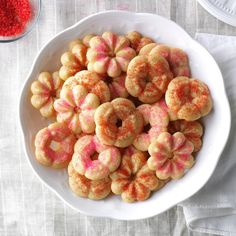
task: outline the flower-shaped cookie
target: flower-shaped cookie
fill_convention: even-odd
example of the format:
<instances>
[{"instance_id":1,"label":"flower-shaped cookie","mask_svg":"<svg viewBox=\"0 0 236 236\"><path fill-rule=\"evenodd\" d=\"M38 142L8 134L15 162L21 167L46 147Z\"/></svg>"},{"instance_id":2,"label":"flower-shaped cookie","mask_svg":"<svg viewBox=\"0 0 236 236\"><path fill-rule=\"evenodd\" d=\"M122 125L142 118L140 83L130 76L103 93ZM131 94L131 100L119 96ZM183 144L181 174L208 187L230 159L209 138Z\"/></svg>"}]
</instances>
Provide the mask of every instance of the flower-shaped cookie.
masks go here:
<instances>
[{"instance_id":1,"label":"flower-shaped cookie","mask_svg":"<svg viewBox=\"0 0 236 236\"><path fill-rule=\"evenodd\" d=\"M152 39L151 39L147 37L142 36L139 32L133 31L132 32L128 32L126 35L126 37L130 40L130 44L133 49L138 53L141 49L142 48L146 45L152 43L153 43Z\"/></svg>"},{"instance_id":2,"label":"flower-shaped cookie","mask_svg":"<svg viewBox=\"0 0 236 236\"><path fill-rule=\"evenodd\" d=\"M129 47L129 40L124 36L119 36L111 32L105 32L100 36L96 36L91 39L89 43L90 44L90 48L87 53L88 65L88 70L94 71L100 74L106 74L111 77L116 77L120 75L122 71L126 72L129 63L131 59L135 57L136 53L135 50Z\"/></svg>"},{"instance_id":3,"label":"flower-shaped cookie","mask_svg":"<svg viewBox=\"0 0 236 236\"><path fill-rule=\"evenodd\" d=\"M146 103L153 103L159 100L166 91L167 87L173 76L170 70L169 65L165 58L161 56L152 55L146 56L137 56L129 63L125 83L126 88L131 95L138 98L141 102Z\"/></svg>"},{"instance_id":4,"label":"flower-shaped cookie","mask_svg":"<svg viewBox=\"0 0 236 236\"><path fill-rule=\"evenodd\" d=\"M158 137L158 138L151 143L148 149L149 154L151 155L147 162L149 168L156 171L156 176L159 178L164 180L169 178L176 179L181 178L184 174L184 172L187 168L191 168L194 163L194 159L191 153L193 152L194 148L193 144L189 141L187 139L182 133L178 132L172 135L167 132L162 132Z\"/></svg>"},{"instance_id":5,"label":"flower-shaped cookie","mask_svg":"<svg viewBox=\"0 0 236 236\"><path fill-rule=\"evenodd\" d=\"M99 180L108 177L109 174L117 169L120 164L121 159L120 152L118 148L104 145L100 143L96 136L91 135L87 135L78 139L74 147L74 152L72 160L72 164L75 169L79 174L83 175L89 179L94 180Z\"/></svg>"},{"instance_id":6,"label":"flower-shaped cookie","mask_svg":"<svg viewBox=\"0 0 236 236\"><path fill-rule=\"evenodd\" d=\"M179 119L183 119L189 121L197 120L201 117L205 116L211 111L212 107L212 100L210 92L206 84L199 80L191 78L185 77L177 77L171 81L166 92L165 97L166 102L169 109L175 113Z\"/></svg>"},{"instance_id":7,"label":"flower-shaped cookie","mask_svg":"<svg viewBox=\"0 0 236 236\"><path fill-rule=\"evenodd\" d=\"M64 83L63 88L65 87L69 87L71 88L75 86L76 85L82 85L91 93L92 93L96 94L99 98L101 103L107 102L110 101L110 91L108 86L102 79L99 75L94 72L86 70L85 70L78 72L76 75L70 78Z\"/></svg>"},{"instance_id":8,"label":"flower-shaped cookie","mask_svg":"<svg viewBox=\"0 0 236 236\"><path fill-rule=\"evenodd\" d=\"M35 138L35 156L38 162L46 166L50 166L54 168L62 168L66 167L71 160L73 154L73 150L76 140L75 136L71 133L70 129L63 123L58 123L56 122L41 130L37 134Z\"/></svg>"},{"instance_id":9,"label":"flower-shaped cookie","mask_svg":"<svg viewBox=\"0 0 236 236\"><path fill-rule=\"evenodd\" d=\"M108 85L110 90L111 97L111 101L112 100L119 97L126 98L130 95L129 94L125 86L125 82L126 74L123 74L119 76L114 78L109 78L110 81L108 83L108 79L105 79L105 81Z\"/></svg>"},{"instance_id":10,"label":"flower-shaped cookie","mask_svg":"<svg viewBox=\"0 0 236 236\"><path fill-rule=\"evenodd\" d=\"M94 200L98 200L106 198L109 194L111 190L111 181L109 177L99 180L91 180L80 174L75 170L72 164L72 162L69 163L68 169L69 181L69 185L72 191L76 194L81 197L88 198Z\"/></svg>"},{"instance_id":11,"label":"flower-shaped cookie","mask_svg":"<svg viewBox=\"0 0 236 236\"><path fill-rule=\"evenodd\" d=\"M167 60L174 75L174 77L181 76L185 76L189 77L190 75L190 69L187 55L182 49L169 47L169 46L161 44L152 43L143 47L140 51L140 55L146 55L144 56L151 55L159 55L163 56Z\"/></svg>"},{"instance_id":12,"label":"flower-shaped cookie","mask_svg":"<svg viewBox=\"0 0 236 236\"><path fill-rule=\"evenodd\" d=\"M61 57L61 60L62 66L59 71L60 76L63 80L67 80L67 79L83 69L84 69L87 64L87 57L86 59L87 48L88 48L84 43L84 41L87 45L88 43L92 37L92 35L87 35L83 40L83 41L79 39L72 41L69 45L69 51L65 52Z\"/></svg>"},{"instance_id":13,"label":"flower-shaped cookie","mask_svg":"<svg viewBox=\"0 0 236 236\"><path fill-rule=\"evenodd\" d=\"M194 152L195 152L199 151L202 145L202 141L201 138L203 134L203 128L200 122L196 121L188 121L182 120L178 120L169 123L168 131L172 134L179 131L179 132L183 133L186 138L191 142L193 143L194 147Z\"/></svg>"},{"instance_id":14,"label":"flower-shaped cookie","mask_svg":"<svg viewBox=\"0 0 236 236\"><path fill-rule=\"evenodd\" d=\"M125 149L119 169L110 175L112 182L111 188L113 193L117 194L121 194L122 200L127 202L142 201L146 200L150 195L152 191L156 190L161 187L161 183L155 175L155 172L149 169L147 165L147 158L145 153L137 150L131 146Z\"/></svg>"},{"instance_id":15,"label":"flower-shaped cookie","mask_svg":"<svg viewBox=\"0 0 236 236\"><path fill-rule=\"evenodd\" d=\"M138 107L137 108L139 112L143 115L144 121L144 130L142 133L138 134L133 143L133 144L138 150L143 151L147 151L149 146L152 141L158 137L161 132L163 132L167 131L167 127L169 122L169 117L168 113L157 104L151 105L147 104L143 104ZM147 127L147 131L145 131L146 126Z\"/></svg>"},{"instance_id":16,"label":"flower-shaped cookie","mask_svg":"<svg viewBox=\"0 0 236 236\"><path fill-rule=\"evenodd\" d=\"M134 139L138 133L140 133L143 127L143 118L140 112L136 109L134 104L130 100L123 98L117 98L112 101L103 104L98 107L95 113L96 133L98 137L101 142L107 145L113 145L119 147L126 147L132 144Z\"/></svg>"},{"instance_id":17,"label":"flower-shaped cookie","mask_svg":"<svg viewBox=\"0 0 236 236\"><path fill-rule=\"evenodd\" d=\"M55 111L53 105L54 101L59 95L63 84L63 80L61 80L58 74L58 72L54 72L52 75L48 72L41 72L37 80L32 83L31 88L32 95L31 99L31 103L35 108L39 109L40 112L43 117L51 117L55 116Z\"/></svg>"},{"instance_id":18,"label":"flower-shaped cookie","mask_svg":"<svg viewBox=\"0 0 236 236\"><path fill-rule=\"evenodd\" d=\"M85 87L81 85L77 85L72 88L64 87L61 91L60 98L54 102L54 107L57 112L57 122L63 122L67 123L69 128L76 134L78 134L82 132L87 133L92 133L95 131L94 114L96 109L100 104L99 98L93 93L89 93Z\"/></svg>"}]
</instances>

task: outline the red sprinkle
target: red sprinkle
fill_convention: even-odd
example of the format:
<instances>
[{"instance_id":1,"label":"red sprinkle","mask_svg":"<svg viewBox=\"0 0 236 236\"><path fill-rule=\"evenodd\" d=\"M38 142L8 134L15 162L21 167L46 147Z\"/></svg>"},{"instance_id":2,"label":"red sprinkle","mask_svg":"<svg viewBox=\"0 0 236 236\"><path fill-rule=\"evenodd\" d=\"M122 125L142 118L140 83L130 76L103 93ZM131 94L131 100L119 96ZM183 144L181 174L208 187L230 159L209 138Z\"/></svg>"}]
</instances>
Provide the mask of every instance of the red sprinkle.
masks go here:
<instances>
[{"instance_id":1,"label":"red sprinkle","mask_svg":"<svg viewBox=\"0 0 236 236\"><path fill-rule=\"evenodd\" d=\"M25 29L27 22L30 20L31 16L31 6L29 0L0 0L0 36L14 36L19 34L23 32Z\"/></svg>"}]
</instances>

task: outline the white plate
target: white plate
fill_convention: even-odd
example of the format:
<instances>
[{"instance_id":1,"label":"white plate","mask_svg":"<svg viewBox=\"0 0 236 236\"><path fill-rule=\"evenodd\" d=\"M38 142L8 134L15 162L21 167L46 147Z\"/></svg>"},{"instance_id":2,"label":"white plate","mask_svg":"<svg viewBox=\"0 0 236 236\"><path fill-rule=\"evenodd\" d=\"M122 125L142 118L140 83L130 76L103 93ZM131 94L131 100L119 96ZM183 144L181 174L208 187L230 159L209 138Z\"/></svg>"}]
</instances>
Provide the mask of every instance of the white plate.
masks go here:
<instances>
[{"instance_id":1,"label":"white plate","mask_svg":"<svg viewBox=\"0 0 236 236\"><path fill-rule=\"evenodd\" d=\"M197 0L208 12L220 20L224 22L233 26L236 26L236 0Z\"/></svg>"},{"instance_id":2,"label":"white plate","mask_svg":"<svg viewBox=\"0 0 236 236\"><path fill-rule=\"evenodd\" d=\"M224 87L223 79L220 71L216 63L210 54L198 43L189 36L183 29L173 22L157 15L142 13L135 13L119 11L108 11L89 16L56 36L44 46L44 47L39 53L25 82L20 99L19 110L20 122L23 134L26 156L35 173L40 179L44 183L66 203L73 208L88 215L107 217L125 220L132 220L145 218L153 216L163 212L196 193L207 181L215 168L227 140L230 128L230 110ZM161 190L153 194L147 201L130 204L122 202L119 196L112 196L104 200L98 201L93 201L77 197L69 190L68 179L66 170L53 170L39 164L34 157L34 137L38 130L46 126L48 122L40 116L39 112L33 108L30 102L30 86L33 80L35 80L41 71L53 71L58 68L60 55L65 51L68 46L68 42L78 37L82 37L90 33L95 33L99 34L109 30L122 34L124 34L129 31L136 30L154 39L155 41L168 44L172 46L180 47L188 53L193 76L202 80L207 83L211 91L214 102L214 108L210 115L204 119L205 131L203 142L203 146L197 157L197 161L194 167L181 179L177 181L173 181Z\"/></svg>"}]
</instances>

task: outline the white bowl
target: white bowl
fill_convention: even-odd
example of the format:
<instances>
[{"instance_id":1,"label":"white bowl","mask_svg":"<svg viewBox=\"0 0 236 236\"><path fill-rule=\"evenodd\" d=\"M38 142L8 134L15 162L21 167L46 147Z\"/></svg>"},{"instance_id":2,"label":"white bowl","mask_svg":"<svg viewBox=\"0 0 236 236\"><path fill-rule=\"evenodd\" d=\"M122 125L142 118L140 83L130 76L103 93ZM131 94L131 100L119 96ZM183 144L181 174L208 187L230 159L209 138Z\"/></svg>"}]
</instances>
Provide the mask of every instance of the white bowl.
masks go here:
<instances>
[{"instance_id":1,"label":"white bowl","mask_svg":"<svg viewBox=\"0 0 236 236\"><path fill-rule=\"evenodd\" d=\"M229 134L231 118L229 106L225 91L223 79L220 71L216 63L210 54L198 43L194 40L179 26L175 23L169 20L154 14L123 12L125 11L109 11L92 15L82 20L73 26L60 33L47 43L39 53L33 64L25 83L21 94L19 107L20 123L22 129L26 156L31 166L38 177L44 183L66 203L73 208L85 214L89 215L126 220L132 220L145 218L153 216L163 212L196 193L205 184L212 174L220 157L227 140ZM192 75L208 84L214 101L214 109L204 120L205 131L204 135L202 148L198 154L196 164L184 177L177 181L172 181L159 191L155 193L147 201L130 204L121 201L120 196L112 196L100 201L94 201L78 197L73 194L69 188L68 182L68 178L66 170L54 170L41 165L34 159L34 137L38 130L46 126L49 122L42 118L37 110L33 108L30 102L30 86L33 80L35 80L41 71L54 71L58 69L60 64L60 56L67 48L70 41L76 38L85 36L86 34L93 33L100 34L105 31L112 31L122 34L132 30L136 30L153 39L158 42L165 43L175 47L179 47L186 51L189 56Z\"/></svg>"}]
</instances>

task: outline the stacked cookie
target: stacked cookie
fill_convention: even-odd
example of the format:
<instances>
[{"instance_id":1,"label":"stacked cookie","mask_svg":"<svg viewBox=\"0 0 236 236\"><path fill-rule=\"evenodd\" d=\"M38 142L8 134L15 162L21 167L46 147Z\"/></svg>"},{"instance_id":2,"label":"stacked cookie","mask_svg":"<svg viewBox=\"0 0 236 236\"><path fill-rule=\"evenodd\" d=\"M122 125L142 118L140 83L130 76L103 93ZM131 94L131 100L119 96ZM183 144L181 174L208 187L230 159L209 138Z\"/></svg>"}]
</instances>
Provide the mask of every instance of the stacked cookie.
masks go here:
<instances>
[{"instance_id":1,"label":"stacked cookie","mask_svg":"<svg viewBox=\"0 0 236 236\"><path fill-rule=\"evenodd\" d=\"M195 153L201 149L203 128L198 119L208 114L212 108L212 101L209 89L202 81L191 78L188 57L183 50L156 43L137 32L131 32L125 35L120 35L110 32L106 32L101 35L87 35L82 40L78 39L70 43L68 51L61 56L61 67L58 71L51 74L47 72L40 73L38 79L32 83L31 88L32 95L31 100L32 105L39 110L42 116L55 121L47 127L39 131L35 138L35 157L41 164L55 168L63 168L68 167L69 183L71 189L79 196L91 199L103 199L111 193L119 194L123 200L127 202L142 201L150 197L151 192L156 191L163 187L169 180L181 178L189 168L193 167L196 157Z\"/></svg>"}]
</instances>

